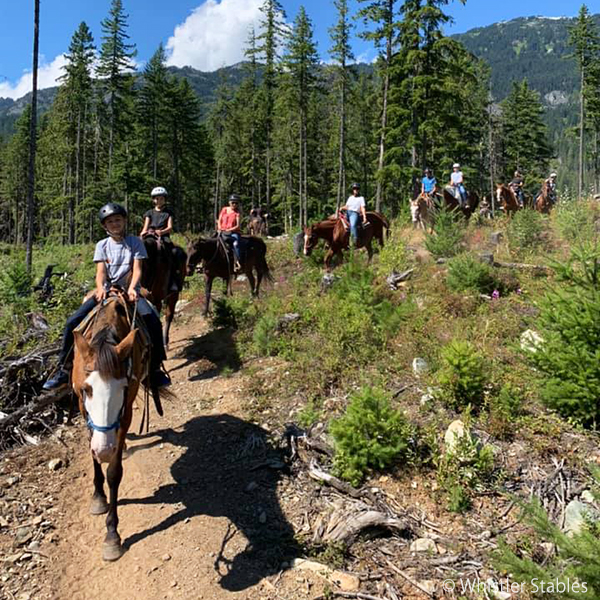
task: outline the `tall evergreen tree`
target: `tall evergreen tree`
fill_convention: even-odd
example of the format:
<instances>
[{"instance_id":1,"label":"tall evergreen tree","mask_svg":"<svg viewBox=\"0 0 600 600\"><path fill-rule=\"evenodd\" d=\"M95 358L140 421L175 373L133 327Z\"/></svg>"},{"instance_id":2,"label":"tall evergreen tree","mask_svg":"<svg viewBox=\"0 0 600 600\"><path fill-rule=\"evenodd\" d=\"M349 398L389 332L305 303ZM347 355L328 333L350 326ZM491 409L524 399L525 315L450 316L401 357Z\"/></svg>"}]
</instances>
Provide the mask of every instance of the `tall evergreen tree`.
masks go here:
<instances>
[{"instance_id":1,"label":"tall evergreen tree","mask_svg":"<svg viewBox=\"0 0 600 600\"><path fill-rule=\"evenodd\" d=\"M125 119L124 108L127 101L126 96L131 92L133 75L131 71L131 60L136 54L135 45L126 43L129 38L127 32L127 21L128 15L124 12L122 0L112 0L109 16L101 22L103 42L101 48L97 71L98 76L102 79L103 86L108 96L108 178L112 175L113 160L116 138L122 130Z\"/></svg>"},{"instance_id":2,"label":"tall evergreen tree","mask_svg":"<svg viewBox=\"0 0 600 600\"><path fill-rule=\"evenodd\" d=\"M397 20L397 8L400 0L358 0L362 3L369 2L367 6L359 11L359 15L366 23L371 22L376 29L362 33L362 37L368 40L372 40L379 51L379 57L377 65L382 83L381 114L379 137L379 149L377 167L376 210L380 210L383 199L383 186L382 177L384 165L386 142L386 136L388 124L388 99L390 83L390 68L395 50L397 46L399 24Z\"/></svg>"},{"instance_id":3,"label":"tall evergreen tree","mask_svg":"<svg viewBox=\"0 0 600 600\"><path fill-rule=\"evenodd\" d=\"M300 226L306 226L308 218L308 138L307 130L309 97L316 84L316 72L318 64L318 55L313 36L312 24L303 6L301 6L291 35L289 39L284 61L291 84L294 106L297 110L299 115L299 138L298 142L299 156L299 164L298 187Z\"/></svg>"},{"instance_id":4,"label":"tall evergreen tree","mask_svg":"<svg viewBox=\"0 0 600 600\"><path fill-rule=\"evenodd\" d=\"M330 53L335 65L335 78L337 91L339 95L338 105L339 115L338 166L337 195L337 210L341 206L342 196L346 189L346 145L347 123L347 97L351 79L350 63L354 58L350 42L350 37L352 28L347 0L334 0L334 5L337 11L337 24L329 30L333 44L330 49Z\"/></svg>"},{"instance_id":5,"label":"tall evergreen tree","mask_svg":"<svg viewBox=\"0 0 600 600\"><path fill-rule=\"evenodd\" d=\"M580 99L578 177L578 197L581 199L583 193L584 183L585 114L586 98L597 93L591 84L593 74L599 60L600 40L595 23L585 3L580 9L575 25L569 31L569 42L574 49L580 72Z\"/></svg>"},{"instance_id":6,"label":"tall evergreen tree","mask_svg":"<svg viewBox=\"0 0 600 600\"><path fill-rule=\"evenodd\" d=\"M91 115L92 93L92 68L95 51L92 35L86 23L82 22L73 36L66 56L67 62L63 78L66 92L68 119L72 125L69 132L73 147L74 163L71 167L74 178L74 194L70 196L69 211L69 243L75 243L76 207L80 207L83 199L83 189L85 178L85 162L84 158L86 139Z\"/></svg>"},{"instance_id":7,"label":"tall evergreen tree","mask_svg":"<svg viewBox=\"0 0 600 600\"><path fill-rule=\"evenodd\" d=\"M165 98L168 88L169 78L165 63L166 58L162 42L144 69L143 78L143 84L138 95L138 111L141 124L143 137L147 139L146 153L149 158L149 164L154 182L158 182L159 145L165 130L165 122L166 113Z\"/></svg>"},{"instance_id":8,"label":"tall evergreen tree","mask_svg":"<svg viewBox=\"0 0 600 600\"><path fill-rule=\"evenodd\" d=\"M284 22L286 17L284 9L279 0L265 0L260 9L263 17L260 23L261 33L258 37L259 44L256 48L256 53L264 60L263 79L262 83L265 93L265 124L266 142L265 155L266 173L265 192L267 209L270 209L271 197L271 172L273 115L276 89L277 85L278 51L283 39L289 34Z\"/></svg>"},{"instance_id":9,"label":"tall evergreen tree","mask_svg":"<svg viewBox=\"0 0 600 600\"><path fill-rule=\"evenodd\" d=\"M520 82L514 82L512 91L502 104L502 133L504 169L504 176L505 180L511 179L514 169L520 169L524 174L527 182L539 184L547 168L551 153L548 141L548 131L543 119L544 110L537 92L529 88L527 80Z\"/></svg>"}]
</instances>

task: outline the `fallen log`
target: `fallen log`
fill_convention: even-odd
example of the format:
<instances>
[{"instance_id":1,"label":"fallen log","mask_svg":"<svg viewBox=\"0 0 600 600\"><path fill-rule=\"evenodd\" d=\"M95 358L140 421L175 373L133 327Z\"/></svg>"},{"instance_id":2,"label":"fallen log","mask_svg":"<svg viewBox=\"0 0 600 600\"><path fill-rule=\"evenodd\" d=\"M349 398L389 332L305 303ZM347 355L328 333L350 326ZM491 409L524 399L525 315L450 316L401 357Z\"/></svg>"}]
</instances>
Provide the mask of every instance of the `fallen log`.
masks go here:
<instances>
[{"instance_id":1,"label":"fallen log","mask_svg":"<svg viewBox=\"0 0 600 600\"><path fill-rule=\"evenodd\" d=\"M44 394L38 397L35 401L24 406L18 409L9 415L0 420L0 432L14 425L24 418L40 412L48 406L68 396L71 392L71 388L69 387L52 394Z\"/></svg>"},{"instance_id":2,"label":"fallen log","mask_svg":"<svg viewBox=\"0 0 600 600\"><path fill-rule=\"evenodd\" d=\"M374 510L360 510L357 512L348 512L347 507L343 512L339 511L334 513L331 517L324 533L320 539L313 540L318 543L326 543L341 542L348 546L352 545L362 531L366 529L377 528L382 528L398 532L407 531L409 528L408 521L400 518L389 516L382 512Z\"/></svg>"},{"instance_id":3,"label":"fallen log","mask_svg":"<svg viewBox=\"0 0 600 600\"><path fill-rule=\"evenodd\" d=\"M531 270L538 271L551 274L552 270L549 266L530 264L524 263L520 263L506 262L494 260L493 266L503 268L507 268L521 270Z\"/></svg>"}]
</instances>

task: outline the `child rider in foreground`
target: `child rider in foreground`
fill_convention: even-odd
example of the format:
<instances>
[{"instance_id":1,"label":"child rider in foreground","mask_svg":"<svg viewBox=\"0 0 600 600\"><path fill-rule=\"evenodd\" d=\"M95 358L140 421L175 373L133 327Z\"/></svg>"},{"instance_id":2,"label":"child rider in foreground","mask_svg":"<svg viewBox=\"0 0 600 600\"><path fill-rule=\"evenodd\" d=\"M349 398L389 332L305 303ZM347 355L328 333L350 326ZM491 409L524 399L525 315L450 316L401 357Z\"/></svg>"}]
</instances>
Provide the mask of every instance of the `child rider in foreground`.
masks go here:
<instances>
[{"instance_id":1,"label":"child rider in foreground","mask_svg":"<svg viewBox=\"0 0 600 600\"><path fill-rule=\"evenodd\" d=\"M127 213L123 207L114 203L108 203L100 209L99 216L101 224L109 236L98 242L95 249L94 260L96 264L96 287L94 292L67 321L63 337L62 348L59 357L59 368L55 375L44 384L43 390L55 390L69 383L69 372L74 338L73 331L78 326L97 304L106 298L110 289L115 286L124 289L130 302L137 302L138 314L144 319L152 344L150 364L150 386L155 387L164 387L170 384L169 378L161 369L161 363L166 357L163 341L160 319L152 306L139 295L142 268L141 261L147 258L145 247L138 237L126 235Z\"/></svg>"}]
</instances>

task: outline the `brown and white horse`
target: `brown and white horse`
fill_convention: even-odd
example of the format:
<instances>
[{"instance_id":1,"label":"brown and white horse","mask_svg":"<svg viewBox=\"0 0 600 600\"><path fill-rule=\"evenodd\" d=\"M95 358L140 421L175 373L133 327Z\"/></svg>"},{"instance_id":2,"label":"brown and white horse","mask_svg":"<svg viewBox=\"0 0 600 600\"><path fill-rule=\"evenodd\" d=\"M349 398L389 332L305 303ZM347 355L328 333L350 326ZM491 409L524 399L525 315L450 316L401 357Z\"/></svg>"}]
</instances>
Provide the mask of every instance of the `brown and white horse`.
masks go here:
<instances>
[{"instance_id":1,"label":"brown and white horse","mask_svg":"<svg viewBox=\"0 0 600 600\"><path fill-rule=\"evenodd\" d=\"M421 192L417 198L411 200L410 203L411 217L414 229L420 226L425 232L428 227L433 231L433 225L434 221L433 216L433 202L429 196Z\"/></svg>"},{"instance_id":2,"label":"brown and white horse","mask_svg":"<svg viewBox=\"0 0 600 600\"><path fill-rule=\"evenodd\" d=\"M78 398L80 410L87 422L91 434L90 445L94 469L94 489L90 509L91 514L96 515L107 513L106 523L107 531L103 546L103 560L116 561L123 553L118 527L117 504L119 486L123 474L122 461L125 438L131 424L133 404L141 382L146 374L147 346L132 322L125 301L118 297L111 297L101 305L84 333L76 330L74 334L75 345L72 378L72 387ZM106 478L108 482L109 494L108 503L104 487L105 478L101 463L108 463Z\"/></svg>"},{"instance_id":3,"label":"brown and white horse","mask_svg":"<svg viewBox=\"0 0 600 600\"><path fill-rule=\"evenodd\" d=\"M513 190L509 187L503 184L497 184L496 189L496 199L498 203L502 208L507 216L511 216L522 208L521 207L517 199Z\"/></svg>"}]
</instances>

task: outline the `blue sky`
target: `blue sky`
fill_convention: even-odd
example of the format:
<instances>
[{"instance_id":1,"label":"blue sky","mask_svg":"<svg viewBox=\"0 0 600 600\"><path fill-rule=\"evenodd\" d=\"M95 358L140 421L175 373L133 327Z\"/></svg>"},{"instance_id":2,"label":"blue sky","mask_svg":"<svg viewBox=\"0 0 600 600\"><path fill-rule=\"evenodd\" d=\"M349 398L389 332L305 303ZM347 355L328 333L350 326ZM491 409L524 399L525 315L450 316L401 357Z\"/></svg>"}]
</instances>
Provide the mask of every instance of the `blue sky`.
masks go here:
<instances>
[{"instance_id":1,"label":"blue sky","mask_svg":"<svg viewBox=\"0 0 600 600\"><path fill-rule=\"evenodd\" d=\"M141 64L148 60L162 40L168 50L170 63L180 66L187 64L203 70L211 70L240 60L249 25L259 19L258 8L263 0L124 0L124 6L129 15L129 33L138 50L137 62ZM100 43L100 22L108 13L111 0L41 0L40 47L41 60L40 87L52 86L64 63L63 53L67 50L71 36L81 21L85 20L92 30L96 43ZM0 38L0 96L19 97L30 90L32 42L33 0L0 0L3 34ZM468 0L465 6L456 1L448 9L456 22L446 30L452 33L522 16L575 16L580 4L561 0L505 0L498 2L491 0ZM332 0L282 0L289 22L293 20L300 5L304 4L314 24L320 53L327 60L328 30L336 18ZM355 55L362 60L371 60L376 54L371 45L355 37L354 41ZM600 0L590 0L586 3L592 13L600 12ZM349 0L354 13L359 4L356 0ZM355 34L363 26L359 23Z\"/></svg>"}]
</instances>

